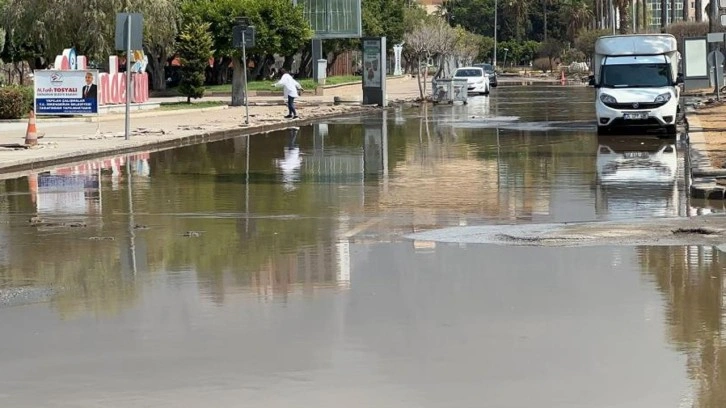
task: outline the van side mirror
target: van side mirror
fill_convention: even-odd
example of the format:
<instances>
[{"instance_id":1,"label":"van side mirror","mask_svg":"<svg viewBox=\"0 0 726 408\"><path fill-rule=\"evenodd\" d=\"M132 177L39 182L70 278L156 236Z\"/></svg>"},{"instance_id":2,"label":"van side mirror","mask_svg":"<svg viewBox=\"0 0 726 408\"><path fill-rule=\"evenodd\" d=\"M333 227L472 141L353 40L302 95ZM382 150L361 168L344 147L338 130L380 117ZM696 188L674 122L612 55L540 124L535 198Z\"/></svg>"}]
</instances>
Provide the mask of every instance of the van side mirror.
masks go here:
<instances>
[{"instance_id":1,"label":"van side mirror","mask_svg":"<svg viewBox=\"0 0 726 408\"><path fill-rule=\"evenodd\" d=\"M594 75L590 75L589 78L589 83L588 81L589 86L596 86L595 79Z\"/></svg>"},{"instance_id":2,"label":"van side mirror","mask_svg":"<svg viewBox=\"0 0 726 408\"><path fill-rule=\"evenodd\" d=\"M682 73L679 73L677 76L675 83L677 85L683 84L684 82L684 78Z\"/></svg>"}]
</instances>

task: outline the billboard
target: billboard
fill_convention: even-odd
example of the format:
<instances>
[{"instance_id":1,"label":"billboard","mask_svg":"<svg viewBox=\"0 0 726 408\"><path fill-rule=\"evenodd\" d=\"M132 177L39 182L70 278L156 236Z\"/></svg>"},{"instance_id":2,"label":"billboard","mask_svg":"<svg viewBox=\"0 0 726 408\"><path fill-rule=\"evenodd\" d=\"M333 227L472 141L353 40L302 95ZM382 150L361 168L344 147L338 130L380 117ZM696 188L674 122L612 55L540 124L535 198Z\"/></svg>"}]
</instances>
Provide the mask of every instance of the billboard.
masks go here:
<instances>
[{"instance_id":1,"label":"billboard","mask_svg":"<svg viewBox=\"0 0 726 408\"><path fill-rule=\"evenodd\" d=\"M360 37L362 32L361 23L361 0L293 0L295 4L302 4L305 18L309 21L314 33L314 39L355 38Z\"/></svg>"},{"instance_id":2,"label":"billboard","mask_svg":"<svg viewBox=\"0 0 726 408\"><path fill-rule=\"evenodd\" d=\"M98 114L98 70L36 70L34 75L35 113L39 115L93 115Z\"/></svg>"}]
</instances>

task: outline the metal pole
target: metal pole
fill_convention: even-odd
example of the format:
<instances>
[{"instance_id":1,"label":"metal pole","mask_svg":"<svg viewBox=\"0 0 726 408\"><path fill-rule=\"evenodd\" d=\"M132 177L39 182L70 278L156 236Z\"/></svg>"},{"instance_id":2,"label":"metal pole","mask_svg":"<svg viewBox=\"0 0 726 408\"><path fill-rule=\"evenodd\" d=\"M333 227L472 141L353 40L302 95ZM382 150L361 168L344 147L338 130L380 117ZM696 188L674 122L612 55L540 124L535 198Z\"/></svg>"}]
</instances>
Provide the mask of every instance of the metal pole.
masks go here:
<instances>
[{"instance_id":1,"label":"metal pole","mask_svg":"<svg viewBox=\"0 0 726 408\"><path fill-rule=\"evenodd\" d=\"M716 49L713 53L713 64L714 76L715 92L717 100L718 102L720 99L720 93L719 74L718 70L723 68L719 66L718 65L718 61L717 56L718 48L716 48Z\"/></svg>"},{"instance_id":2,"label":"metal pole","mask_svg":"<svg viewBox=\"0 0 726 408\"><path fill-rule=\"evenodd\" d=\"M497 31L498 15L497 8L498 4L498 0L495 0L494 21L494 50L492 64L493 68L496 69L497 61Z\"/></svg>"},{"instance_id":3,"label":"metal pole","mask_svg":"<svg viewBox=\"0 0 726 408\"><path fill-rule=\"evenodd\" d=\"M126 96L125 119L125 140L130 140L130 114L131 92L132 87L131 86L131 18L130 13L127 17L127 25L126 48Z\"/></svg>"},{"instance_id":4,"label":"metal pole","mask_svg":"<svg viewBox=\"0 0 726 408\"><path fill-rule=\"evenodd\" d=\"M246 50L246 44L245 35L246 27L244 27L242 31L242 56L243 72L244 92L245 118L245 124L249 124L248 96L247 87L247 73Z\"/></svg>"}]
</instances>

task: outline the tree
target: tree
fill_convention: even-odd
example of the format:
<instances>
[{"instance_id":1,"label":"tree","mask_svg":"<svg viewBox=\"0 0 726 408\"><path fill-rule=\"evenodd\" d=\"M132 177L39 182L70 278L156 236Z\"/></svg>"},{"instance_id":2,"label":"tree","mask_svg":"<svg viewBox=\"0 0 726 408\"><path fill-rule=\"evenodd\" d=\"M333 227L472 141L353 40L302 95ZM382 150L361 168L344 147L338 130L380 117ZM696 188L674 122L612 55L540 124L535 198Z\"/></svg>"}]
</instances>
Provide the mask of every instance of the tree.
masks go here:
<instances>
[{"instance_id":1,"label":"tree","mask_svg":"<svg viewBox=\"0 0 726 408\"><path fill-rule=\"evenodd\" d=\"M367 0L362 2L362 27L364 35L369 36L387 36L387 46L391 47L395 44L400 43L406 30L404 23L405 10L407 6L406 0Z\"/></svg>"},{"instance_id":2,"label":"tree","mask_svg":"<svg viewBox=\"0 0 726 408\"><path fill-rule=\"evenodd\" d=\"M594 16L590 3L585 0L568 0L565 4L565 11L567 22L567 35L569 40L574 42L576 35L584 28L591 23Z\"/></svg>"},{"instance_id":3,"label":"tree","mask_svg":"<svg viewBox=\"0 0 726 408\"><path fill-rule=\"evenodd\" d=\"M131 9L143 14L144 20L143 46L148 58L148 69L150 71L152 90L162 90L166 88L166 81L165 68L168 62L174 56L176 38L181 24L180 0L134 0Z\"/></svg>"},{"instance_id":4,"label":"tree","mask_svg":"<svg viewBox=\"0 0 726 408\"><path fill-rule=\"evenodd\" d=\"M159 56L171 52L177 32L178 0L129 0L123 3L118 0L95 0L92 6L83 1L71 2L64 0L7 0L7 5L3 13L5 28L11 35L14 52L27 60L31 68L45 68L64 48L75 47L78 54L87 56L91 62L104 62L108 56L116 53L114 46L116 13L126 9L144 13L144 48L149 56L150 67L155 67L154 62L162 58L161 75L152 74L155 86L163 88L165 84L163 70L167 55Z\"/></svg>"},{"instance_id":5,"label":"tree","mask_svg":"<svg viewBox=\"0 0 726 408\"><path fill-rule=\"evenodd\" d=\"M182 65L181 72L181 81L179 89L179 93L187 97L187 103L191 103L191 98L201 98L204 94L204 90L205 70L213 53L212 46L213 42L212 37L209 31L210 23L196 22L187 23L179 37L178 50Z\"/></svg>"},{"instance_id":6,"label":"tree","mask_svg":"<svg viewBox=\"0 0 726 408\"><path fill-rule=\"evenodd\" d=\"M558 41L553 39L549 39L541 44L539 50L539 54L543 57L548 58L550 67L551 72L553 68L553 61L561 55L563 48L562 44Z\"/></svg>"},{"instance_id":7,"label":"tree","mask_svg":"<svg viewBox=\"0 0 726 408\"><path fill-rule=\"evenodd\" d=\"M244 102L243 70L247 64L241 61L241 52L232 46L232 33L237 17L247 17L250 24L254 26L256 32L255 47L246 50L248 58L255 62L256 70L251 74L256 76L267 66L266 62L274 55L290 56L295 54L312 39L312 30L303 14L302 5L295 5L287 0L188 0L183 6L184 19L196 18L209 22L215 51L215 77L219 80L226 79L224 72L231 63L233 68L232 89L232 106L241 106Z\"/></svg>"},{"instance_id":8,"label":"tree","mask_svg":"<svg viewBox=\"0 0 726 408\"><path fill-rule=\"evenodd\" d=\"M576 48L583 52L588 59L590 59L594 56L595 46L595 42L599 37L611 34L610 30L604 29L597 29L593 30L587 30L581 31L576 39L575 44Z\"/></svg>"}]
</instances>

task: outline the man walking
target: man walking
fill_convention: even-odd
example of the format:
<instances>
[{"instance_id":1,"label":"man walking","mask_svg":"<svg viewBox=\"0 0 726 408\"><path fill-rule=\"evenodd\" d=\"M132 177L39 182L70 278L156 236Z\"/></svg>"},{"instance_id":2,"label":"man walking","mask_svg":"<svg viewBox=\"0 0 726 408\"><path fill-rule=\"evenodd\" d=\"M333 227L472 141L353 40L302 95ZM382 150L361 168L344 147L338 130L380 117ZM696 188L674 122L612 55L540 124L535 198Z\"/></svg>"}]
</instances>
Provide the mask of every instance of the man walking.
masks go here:
<instances>
[{"instance_id":1,"label":"man walking","mask_svg":"<svg viewBox=\"0 0 726 408\"><path fill-rule=\"evenodd\" d=\"M282 68L281 70L282 76L279 81L272 85L276 87L283 87L283 95L287 103L288 110L288 114L285 118L299 119L295 107L295 98L299 97L298 89L300 92L304 91L301 85L288 73L286 69Z\"/></svg>"}]
</instances>

